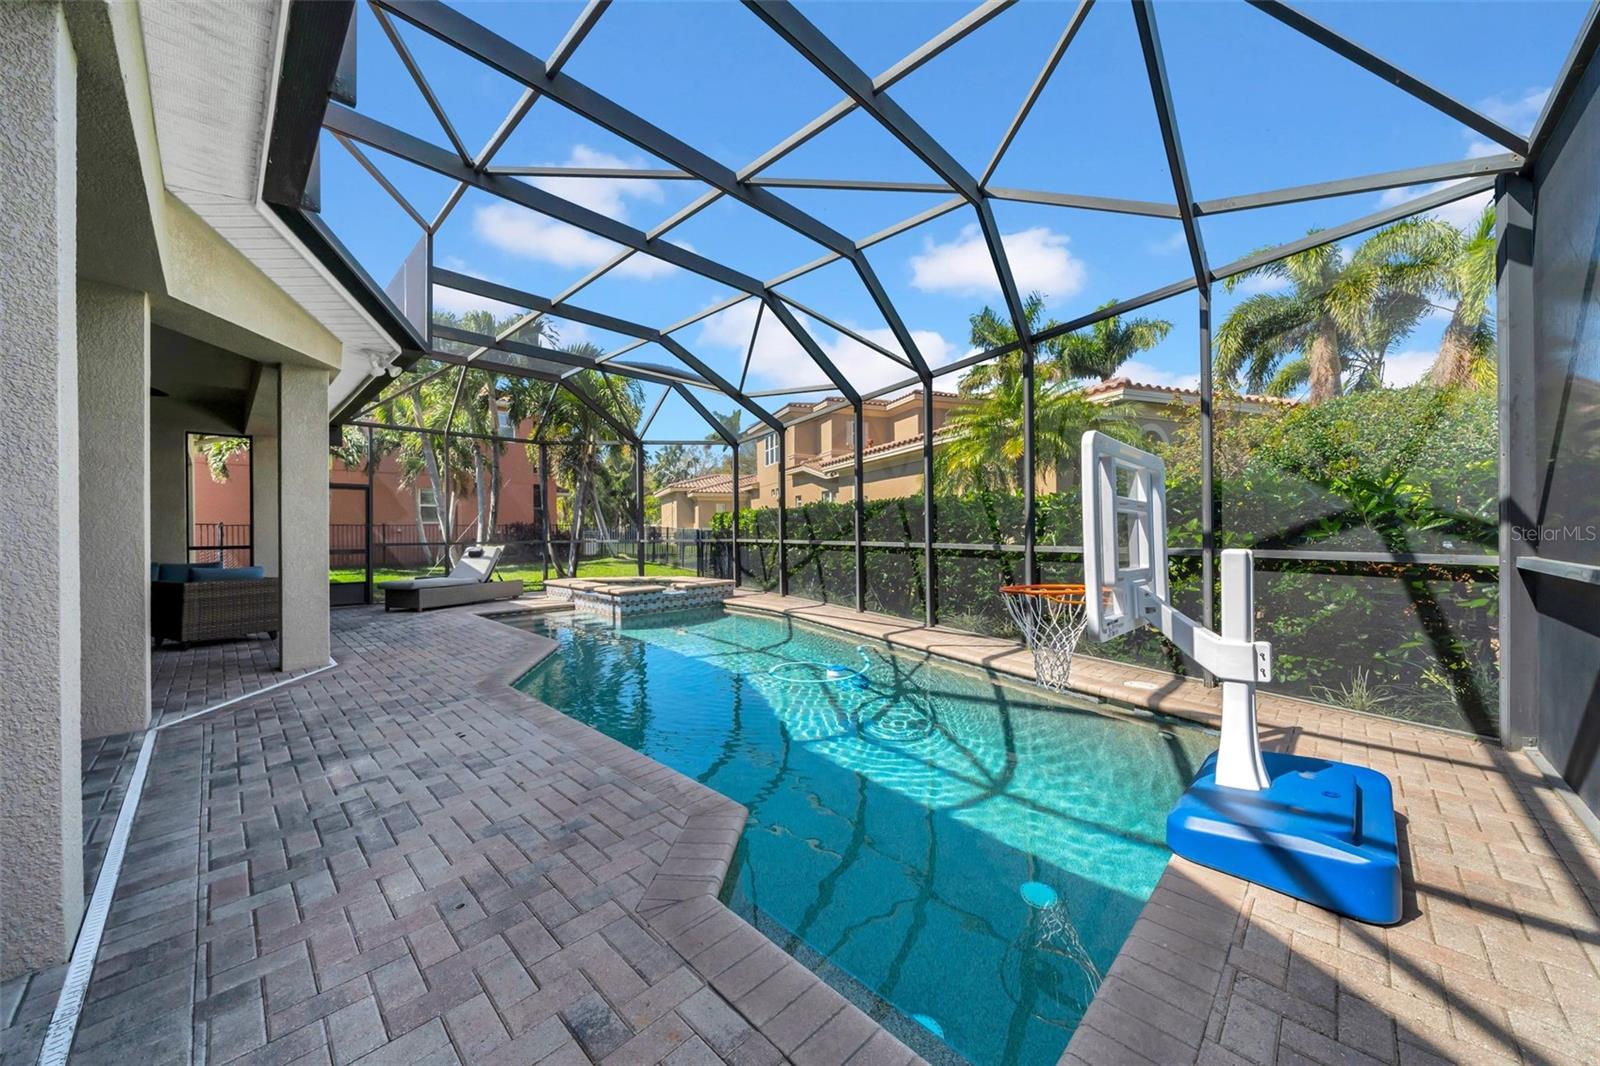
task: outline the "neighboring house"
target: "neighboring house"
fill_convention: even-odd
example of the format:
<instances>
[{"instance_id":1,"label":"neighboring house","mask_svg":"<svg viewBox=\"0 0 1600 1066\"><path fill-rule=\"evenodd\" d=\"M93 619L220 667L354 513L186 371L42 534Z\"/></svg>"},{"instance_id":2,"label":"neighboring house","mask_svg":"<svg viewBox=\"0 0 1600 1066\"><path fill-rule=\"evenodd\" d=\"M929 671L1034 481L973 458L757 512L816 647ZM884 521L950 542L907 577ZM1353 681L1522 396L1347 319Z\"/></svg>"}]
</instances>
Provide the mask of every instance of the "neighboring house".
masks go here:
<instances>
[{"instance_id":1,"label":"neighboring house","mask_svg":"<svg viewBox=\"0 0 1600 1066\"><path fill-rule=\"evenodd\" d=\"M818 410L844 404L841 397L831 396L817 401L788 404L774 413L785 422L787 501L791 507L817 501L846 502L855 498L853 412L847 405L811 418ZM864 499L873 500L913 495L922 492L923 408L920 388L894 398L865 401L863 417L864 438L862 447ZM1139 383L1117 376L1086 387L1086 398L1134 419L1148 443L1167 443L1179 421L1179 408L1199 405L1198 390ZM665 486L656 495L663 500L662 525L675 528L707 528L711 511L702 506L705 500L721 501L723 511L732 505L732 478L728 475L710 475ZM761 508L778 506L778 436L760 427L744 434L758 445L755 477L741 480L742 506ZM933 445L936 450L951 432L946 425L951 412L976 402L973 398L950 392L933 392ZM1218 409L1253 414L1275 413L1296 405L1294 400L1254 395L1217 398ZM1040 471L1040 491L1055 491L1054 472ZM698 483L717 478L715 494ZM696 497L702 502L691 509L686 502Z\"/></svg>"},{"instance_id":2,"label":"neighboring house","mask_svg":"<svg viewBox=\"0 0 1600 1066\"><path fill-rule=\"evenodd\" d=\"M865 401L863 413L863 468L866 499L890 498L922 491L921 444L924 436L922 390L914 389L894 398ZM787 502L791 506L820 501L847 501L854 498L854 415L848 406L797 422L786 428ZM772 507L778 504L778 444L776 432L748 434L758 441L754 507ZM936 441L951 411L974 401L959 394L935 391L932 395L932 427ZM840 396L809 402L791 403L774 413L781 420L798 419L841 402Z\"/></svg>"},{"instance_id":3,"label":"neighboring house","mask_svg":"<svg viewBox=\"0 0 1600 1066\"><path fill-rule=\"evenodd\" d=\"M673 482L656 491L654 495L661 503L659 525L665 529L710 529L713 514L731 511L733 499L733 479L730 473L710 473ZM750 507L758 488L754 482L745 482L741 487L741 507Z\"/></svg>"},{"instance_id":4,"label":"neighboring house","mask_svg":"<svg viewBox=\"0 0 1600 1066\"><path fill-rule=\"evenodd\" d=\"M441 494L424 471L408 479L395 452L384 453L372 475L371 524L380 564L410 566L431 562L444 531ZM540 481L537 459L521 441L506 441L500 444L498 490L494 502L499 518L493 530L479 531L479 497L470 476L455 491L451 520L455 543L490 542L543 539L547 489ZM365 528L364 501L358 492L335 492L331 511L332 533L335 544L357 544ZM366 467L352 469L336 458L330 465L330 480L336 485L362 486L369 482ZM531 418L514 428L503 422L500 431L526 437L533 433ZM558 470L555 455L549 457L550 495L559 498L563 493L555 484ZM488 478L493 465L485 441L482 445L484 474Z\"/></svg>"}]
</instances>

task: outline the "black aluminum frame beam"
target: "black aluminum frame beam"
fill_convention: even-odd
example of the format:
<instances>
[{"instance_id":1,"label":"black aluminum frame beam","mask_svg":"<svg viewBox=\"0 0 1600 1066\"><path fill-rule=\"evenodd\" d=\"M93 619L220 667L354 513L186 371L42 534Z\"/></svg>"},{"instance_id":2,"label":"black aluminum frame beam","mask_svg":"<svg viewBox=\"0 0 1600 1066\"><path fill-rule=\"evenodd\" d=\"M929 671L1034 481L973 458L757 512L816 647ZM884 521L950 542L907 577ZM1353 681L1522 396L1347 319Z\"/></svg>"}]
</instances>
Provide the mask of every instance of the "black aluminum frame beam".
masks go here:
<instances>
[{"instance_id":1,"label":"black aluminum frame beam","mask_svg":"<svg viewBox=\"0 0 1600 1066\"><path fill-rule=\"evenodd\" d=\"M1526 157L1529 153L1529 144L1524 138L1479 112L1373 53L1357 43L1280 0L1247 0L1250 4L1269 16L1387 81L1419 100L1513 152Z\"/></svg>"},{"instance_id":2,"label":"black aluminum frame beam","mask_svg":"<svg viewBox=\"0 0 1600 1066\"><path fill-rule=\"evenodd\" d=\"M1195 201L1184 155L1158 30L1151 6L1142 0L1131 1L1145 67L1151 90L1178 210L1197 284L1204 285L1208 282L1207 259L1194 208Z\"/></svg>"},{"instance_id":3,"label":"black aluminum frame beam","mask_svg":"<svg viewBox=\"0 0 1600 1066\"><path fill-rule=\"evenodd\" d=\"M1013 117L979 179L979 185L986 187L1065 54L1094 4L1094 0L1081 0L1064 29Z\"/></svg>"},{"instance_id":4,"label":"black aluminum frame beam","mask_svg":"<svg viewBox=\"0 0 1600 1066\"><path fill-rule=\"evenodd\" d=\"M641 231L521 181L480 172L459 161L452 152L336 103L330 104L323 125L334 132L549 217L604 238L616 244L642 252L733 289L757 296L764 291L760 280L666 241L653 240Z\"/></svg>"},{"instance_id":5,"label":"black aluminum frame beam","mask_svg":"<svg viewBox=\"0 0 1600 1066\"><path fill-rule=\"evenodd\" d=\"M446 287L534 310L539 313L566 319L658 344L700 375L701 379L687 382L716 388L753 415L773 428L780 425L770 412L752 402L744 392L734 387L674 338L662 332L625 319L589 309L562 303L507 286L434 266L430 273L430 280ZM604 369L613 365L614 358L586 362L586 368Z\"/></svg>"},{"instance_id":6,"label":"black aluminum frame beam","mask_svg":"<svg viewBox=\"0 0 1600 1066\"><path fill-rule=\"evenodd\" d=\"M1530 167L1538 162L1548 144L1557 122L1564 112L1589 64L1600 49L1600 1L1592 4L1578 35L1564 62L1553 87L1534 125L1527 154Z\"/></svg>"},{"instance_id":7,"label":"black aluminum frame beam","mask_svg":"<svg viewBox=\"0 0 1600 1066\"><path fill-rule=\"evenodd\" d=\"M563 105L589 121L702 180L718 192L731 197L822 246L850 258L868 293L914 363L921 361L914 342L867 260L845 235L765 189L744 183L734 171L559 70L553 72L538 58L437 0L373 0L407 21L518 82Z\"/></svg>"},{"instance_id":8,"label":"black aluminum frame beam","mask_svg":"<svg viewBox=\"0 0 1600 1066\"><path fill-rule=\"evenodd\" d=\"M685 380L677 375L631 364L614 362L602 366L587 357L556 349L500 338L438 323L434 323L434 331L437 338L472 345L484 350L491 350L542 361L577 370L592 370L654 383L672 384ZM482 357L477 355L462 355L463 366L478 367L482 362ZM443 354L436 351L428 353L437 359Z\"/></svg>"}]
</instances>

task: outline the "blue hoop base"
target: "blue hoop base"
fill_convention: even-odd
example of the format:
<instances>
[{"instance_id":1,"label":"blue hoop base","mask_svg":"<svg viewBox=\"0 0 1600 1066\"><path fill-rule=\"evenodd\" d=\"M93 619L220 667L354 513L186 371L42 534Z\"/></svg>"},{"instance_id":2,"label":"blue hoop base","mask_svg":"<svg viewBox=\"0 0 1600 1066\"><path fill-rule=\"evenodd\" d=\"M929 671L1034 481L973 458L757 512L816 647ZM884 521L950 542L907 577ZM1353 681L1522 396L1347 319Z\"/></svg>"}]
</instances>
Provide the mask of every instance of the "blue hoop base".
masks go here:
<instances>
[{"instance_id":1,"label":"blue hoop base","mask_svg":"<svg viewBox=\"0 0 1600 1066\"><path fill-rule=\"evenodd\" d=\"M1215 753L1207 759L1193 783L1167 818L1167 839L1173 851L1197 863L1237 876L1361 921L1383 926L1399 921L1403 908L1391 782L1382 773L1360 766L1295 755L1268 753L1262 754L1272 785L1260 792L1221 787L1215 783Z\"/></svg>"}]
</instances>

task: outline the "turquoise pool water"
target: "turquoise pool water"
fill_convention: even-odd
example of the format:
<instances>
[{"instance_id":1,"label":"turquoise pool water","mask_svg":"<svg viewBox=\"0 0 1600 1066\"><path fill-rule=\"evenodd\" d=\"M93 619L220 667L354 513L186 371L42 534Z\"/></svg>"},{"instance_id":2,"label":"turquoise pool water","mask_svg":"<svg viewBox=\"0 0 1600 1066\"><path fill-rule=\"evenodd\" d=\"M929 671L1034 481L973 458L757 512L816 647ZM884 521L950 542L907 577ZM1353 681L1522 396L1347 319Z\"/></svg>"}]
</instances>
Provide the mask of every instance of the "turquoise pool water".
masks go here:
<instances>
[{"instance_id":1,"label":"turquoise pool water","mask_svg":"<svg viewBox=\"0 0 1600 1066\"><path fill-rule=\"evenodd\" d=\"M747 806L750 816L723 899L931 1060L1048 1066L1056 1061L1167 861L1163 818L1215 741L1205 731L1172 722L1101 713L980 673L854 641L782 620L717 612L633 621L620 628L569 616L516 622L557 639L560 649L517 683L519 688Z\"/></svg>"}]
</instances>

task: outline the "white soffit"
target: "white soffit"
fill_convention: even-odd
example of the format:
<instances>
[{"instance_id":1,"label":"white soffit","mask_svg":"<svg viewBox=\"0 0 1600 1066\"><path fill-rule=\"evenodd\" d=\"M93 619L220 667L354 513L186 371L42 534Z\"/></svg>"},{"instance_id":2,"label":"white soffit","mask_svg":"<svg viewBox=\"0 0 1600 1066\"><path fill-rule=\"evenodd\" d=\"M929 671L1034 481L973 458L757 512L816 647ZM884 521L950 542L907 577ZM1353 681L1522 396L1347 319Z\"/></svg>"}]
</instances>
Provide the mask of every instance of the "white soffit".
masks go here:
<instances>
[{"instance_id":1,"label":"white soffit","mask_svg":"<svg viewBox=\"0 0 1600 1066\"><path fill-rule=\"evenodd\" d=\"M164 180L168 190L262 270L277 285L343 342L343 368L330 384L329 411L364 384L399 349L259 199L260 176L275 85L284 7L269 0L204 4L167 0L144 0L140 10Z\"/></svg>"}]
</instances>

